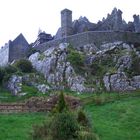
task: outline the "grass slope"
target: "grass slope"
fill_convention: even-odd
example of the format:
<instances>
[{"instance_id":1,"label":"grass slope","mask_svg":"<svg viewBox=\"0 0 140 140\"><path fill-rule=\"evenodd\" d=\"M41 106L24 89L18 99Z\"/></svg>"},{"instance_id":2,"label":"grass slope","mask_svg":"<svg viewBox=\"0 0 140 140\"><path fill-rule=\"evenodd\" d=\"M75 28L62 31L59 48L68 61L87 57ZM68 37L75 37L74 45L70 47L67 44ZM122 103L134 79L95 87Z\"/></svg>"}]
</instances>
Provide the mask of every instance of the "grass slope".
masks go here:
<instances>
[{"instance_id":1,"label":"grass slope","mask_svg":"<svg viewBox=\"0 0 140 140\"><path fill-rule=\"evenodd\" d=\"M117 101L113 103L109 103L101 106L95 106L91 104L87 105L85 108L92 118L92 122L97 134L99 135L100 139L101 140L140 140L140 98L128 98L128 99L121 101Z\"/></svg>"},{"instance_id":2,"label":"grass slope","mask_svg":"<svg viewBox=\"0 0 140 140\"><path fill-rule=\"evenodd\" d=\"M98 134L100 138L100 140L140 140L140 108L139 110L140 104L140 98L139 96L137 97L128 97L118 100L100 105L97 105L91 100L85 107L86 112L88 113L90 117L95 130L94 130L96 134ZM29 134L32 130L32 126L35 124L38 124L44 121L46 117L46 114L42 113L27 113L25 114L0 114L0 140L29 140ZM85 96L81 96L80 94L81 98L88 98ZM93 99L90 96L89 99Z\"/></svg>"},{"instance_id":3,"label":"grass slope","mask_svg":"<svg viewBox=\"0 0 140 140\"><path fill-rule=\"evenodd\" d=\"M32 130L32 126L36 124L38 124L44 121L46 117L46 114L42 113L30 113L28 114L0 114L0 140L29 140L29 134Z\"/></svg>"}]
</instances>

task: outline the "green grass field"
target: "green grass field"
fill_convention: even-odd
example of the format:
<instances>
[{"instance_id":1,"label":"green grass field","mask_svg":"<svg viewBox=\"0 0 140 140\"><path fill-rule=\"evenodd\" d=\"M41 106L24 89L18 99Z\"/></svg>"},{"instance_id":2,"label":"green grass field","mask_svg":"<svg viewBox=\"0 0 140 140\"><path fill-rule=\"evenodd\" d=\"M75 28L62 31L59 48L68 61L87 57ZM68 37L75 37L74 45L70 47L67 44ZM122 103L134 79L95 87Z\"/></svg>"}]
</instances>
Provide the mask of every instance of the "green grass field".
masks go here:
<instances>
[{"instance_id":1,"label":"green grass field","mask_svg":"<svg viewBox=\"0 0 140 140\"><path fill-rule=\"evenodd\" d=\"M140 140L140 98L139 96L135 97L128 96L121 98L123 97L115 98L117 97L113 95L113 101L105 103L100 105L96 105L92 100L91 96L90 94L89 103L87 100L87 95L85 97L81 96L82 100L86 97L86 105L84 105L84 108L89 116L93 124L95 133L99 136L100 140ZM27 113L23 114L0 114L0 140L30 140L29 135L32 131L32 127L33 125L42 123L47 117L48 116L44 113ZM108 95L109 101L112 96Z\"/></svg>"},{"instance_id":2,"label":"green grass field","mask_svg":"<svg viewBox=\"0 0 140 140\"><path fill-rule=\"evenodd\" d=\"M32 131L32 127L33 125L42 123L45 119L46 118L46 114L44 113L30 113L28 114L0 114L0 140L31 140L29 136Z\"/></svg>"},{"instance_id":3,"label":"green grass field","mask_svg":"<svg viewBox=\"0 0 140 140\"><path fill-rule=\"evenodd\" d=\"M85 107L86 110L90 115L92 122L93 125L97 134L99 135L100 139L101 140L140 140L140 98L132 97L134 98L128 98L125 100L123 100L117 101L113 103L108 103L104 105L100 106L97 106L90 104Z\"/></svg>"}]
</instances>

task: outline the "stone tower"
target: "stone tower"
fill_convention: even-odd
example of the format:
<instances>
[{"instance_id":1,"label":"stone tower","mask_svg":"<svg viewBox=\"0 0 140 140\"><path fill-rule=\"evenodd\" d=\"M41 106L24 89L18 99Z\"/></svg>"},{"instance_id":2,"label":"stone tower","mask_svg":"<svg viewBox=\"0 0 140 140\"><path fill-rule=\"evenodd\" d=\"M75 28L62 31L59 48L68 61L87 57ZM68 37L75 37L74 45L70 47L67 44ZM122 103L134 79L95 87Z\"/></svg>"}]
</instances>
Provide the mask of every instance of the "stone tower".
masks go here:
<instances>
[{"instance_id":1,"label":"stone tower","mask_svg":"<svg viewBox=\"0 0 140 140\"><path fill-rule=\"evenodd\" d=\"M122 11L118 9L117 11L117 7L116 9L115 7L112 13L112 17L113 15L114 21L113 30L116 31L122 30L122 23L123 25L122 20Z\"/></svg>"},{"instance_id":2,"label":"stone tower","mask_svg":"<svg viewBox=\"0 0 140 140\"><path fill-rule=\"evenodd\" d=\"M72 11L68 10L69 9L65 9L61 11L61 33L62 37L65 37L73 34L72 23Z\"/></svg>"},{"instance_id":3,"label":"stone tower","mask_svg":"<svg viewBox=\"0 0 140 140\"><path fill-rule=\"evenodd\" d=\"M135 32L139 33L140 31L140 20L139 15L133 15L134 20L133 24L134 23Z\"/></svg>"}]
</instances>

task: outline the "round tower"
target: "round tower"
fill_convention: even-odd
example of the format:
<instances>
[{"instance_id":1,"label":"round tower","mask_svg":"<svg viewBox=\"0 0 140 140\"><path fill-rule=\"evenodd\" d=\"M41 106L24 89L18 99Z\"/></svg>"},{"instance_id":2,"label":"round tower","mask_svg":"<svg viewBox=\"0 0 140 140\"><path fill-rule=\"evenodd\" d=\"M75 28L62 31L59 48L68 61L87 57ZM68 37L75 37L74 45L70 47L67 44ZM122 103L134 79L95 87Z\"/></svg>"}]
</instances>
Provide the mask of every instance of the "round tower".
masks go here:
<instances>
[{"instance_id":1,"label":"round tower","mask_svg":"<svg viewBox=\"0 0 140 140\"><path fill-rule=\"evenodd\" d=\"M69 9L65 9L61 11L61 33L62 37L65 37L73 34L72 23L72 11L68 10Z\"/></svg>"}]
</instances>

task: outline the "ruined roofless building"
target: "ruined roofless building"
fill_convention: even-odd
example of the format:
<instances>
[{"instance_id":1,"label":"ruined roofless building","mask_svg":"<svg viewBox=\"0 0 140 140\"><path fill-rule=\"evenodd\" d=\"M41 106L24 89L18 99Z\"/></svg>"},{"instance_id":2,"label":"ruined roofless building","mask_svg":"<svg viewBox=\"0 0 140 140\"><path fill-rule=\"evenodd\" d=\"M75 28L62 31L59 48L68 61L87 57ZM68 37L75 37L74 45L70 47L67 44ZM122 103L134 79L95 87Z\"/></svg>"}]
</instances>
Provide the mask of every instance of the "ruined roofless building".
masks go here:
<instances>
[{"instance_id":1,"label":"ruined roofless building","mask_svg":"<svg viewBox=\"0 0 140 140\"><path fill-rule=\"evenodd\" d=\"M14 60L18 60L27 56L28 52L30 48L29 49L29 45L27 41L23 35L21 34L19 34L13 41L9 41L4 47L0 49L0 66L5 66L9 63L13 62Z\"/></svg>"},{"instance_id":2,"label":"ruined roofless building","mask_svg":"<svg viewBox=\"0 0 140 140\"><path fill-rule=\"evenodd\" d=\"M61 36L64 37L68 36L73 34L72 23L72 11L68 10L69 9L65 9L61 11Z\"/></svg>"}]
</instances>

